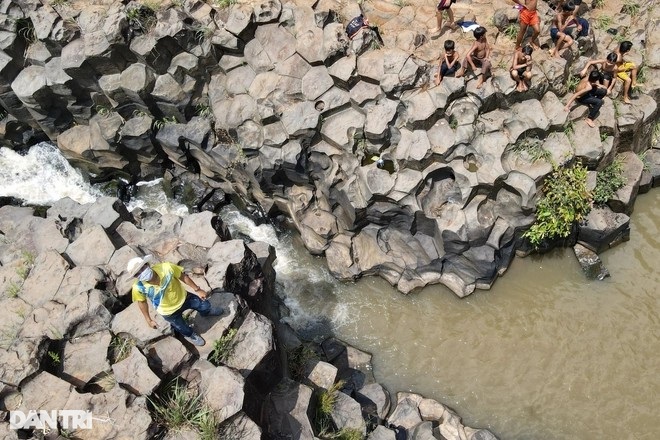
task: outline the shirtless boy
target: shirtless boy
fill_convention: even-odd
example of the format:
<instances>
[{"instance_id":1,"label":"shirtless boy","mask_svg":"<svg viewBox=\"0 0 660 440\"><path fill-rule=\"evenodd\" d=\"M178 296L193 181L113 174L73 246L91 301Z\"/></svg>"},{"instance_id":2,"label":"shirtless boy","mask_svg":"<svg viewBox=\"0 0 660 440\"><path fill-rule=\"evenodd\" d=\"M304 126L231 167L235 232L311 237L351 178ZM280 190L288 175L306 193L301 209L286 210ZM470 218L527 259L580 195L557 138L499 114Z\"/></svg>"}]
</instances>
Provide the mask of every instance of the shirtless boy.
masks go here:
<instances>
[{"instance_id":1,"label":"shirtless boy","mask_svg":"<svg viewBox=\"0 0 660 440\"><path fill-rule=\"evenodd\" d=\"M460 67L459 54L455 49L455 44L453 40L445 40L444 45L445 53L440 64L438 71L435 76L435 84L438 85L445 76L454 76Z\"/></svg>"},{"instance_id":2,"label":"shirtless boy","mask_svg":"<svg viewBox=\"0 0 660 440\"><path fill-rule=\"evenodd\" d=\"M574 43L573 34L579 24L575 16L575 5L570 1L562 5L561 11L557 13L553 19L551 29L551 38L555 43L555 47L552 54L553 57L559 57L561 50L569 47Z\"/></svg>"},{"instance_id":3,"label":"shirtless boy","mask_svg":"<svg viewBox=\"0 0 660 440\"><path fill-rule=\"evenodd\" d=\"M602 79L601 73L593 69L587 77L583 78L578 85L576 91L569 99L564 108L566 112L570 112L570 105L575 101L588 107L589 111L588 116L584 121L591 127L595 127L594 119L596 118L603 103L603 99L607 93L605 86L600 83Z\"/></svg>"},{"instance_id":4,"label":"shirtless boy","mask_svg":"<svg viewBox=\"0 0 660 440\"><path fill-rule=\"evenodd\" d=\"M599 65L603 80L603 84L607 89L607 94L609 95L615 83L614 79L618 73L617 58L617 54L613 51L604 59L593 60L588 62L580 73L580 77L585 77L588 73L591 66Z\"/></svg>"},{"instance_id":5,"label":"shirtless boy","mask_svg":"<svg viewBox=\"0 0 660 440\"><path fill-rule=\"evenodd\" d=\"M526 46L520 51L515 51L510 69L510 74L512 78L517 84L516 90L520 92L528 90L527 82L531 80L532 73L531 72L533 62L531 57L533 50L531 46Z\"/></svg>"},{"instance_id":6,"label":"shirtless boy","mask_svg":"<svg viewBox=\"0 0 660 440\"><path fill-rule=\"evenodd\" d=\"M486 29L480 26L472 32L476 40L466 55L456 76L458 78L464 75L465 71L469 64L474 73L477 67L481 67L481 71L480 78L477 84L479 90L485 81L491 75L491 64L489 60L491 49L486 37Z\"/></svg>"},{"instance_id":7,"label":"shirtless boy","mask_svg":"<svg viewBox=\"0 0 660 440\"><path fill-rule=\"evenodd\" d=\"M531 43L533 49L538 50L540 49L540 43L538 38L540 31L540 20L537 11L537 0L512 0L516 3L523 7L520 11L519 19L520 25L516 43L516 50L520 50L522 41L529 26L533 28L533 33Z\"/></svg>"}]
</instances>

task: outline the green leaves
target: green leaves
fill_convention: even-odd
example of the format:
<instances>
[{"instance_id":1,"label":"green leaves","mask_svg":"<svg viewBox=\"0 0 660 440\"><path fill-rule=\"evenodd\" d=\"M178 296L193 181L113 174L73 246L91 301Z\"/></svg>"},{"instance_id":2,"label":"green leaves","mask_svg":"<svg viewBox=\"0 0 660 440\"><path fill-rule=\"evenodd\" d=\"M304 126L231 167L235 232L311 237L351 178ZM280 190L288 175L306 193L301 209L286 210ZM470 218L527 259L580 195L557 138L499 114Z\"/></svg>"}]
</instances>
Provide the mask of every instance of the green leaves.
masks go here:
<instances>
[{"instance_id":1,"label":"green leaves","mask_svg":"<svg viewBox=\"0 0 660 440\"><path fill-rule=\"evenodd\" d=\"M609 199L622 187L625 185L626 181L623 175L623 165L621 160L617 159L597 174L596 185L593 191L593 200L595 204L600 206L606 204Z\"/></svg>"},{"instance_id":2,"label":"green leaves","mask_svg":"<svg viewBox=\"0 0 660 440\"><path fill-rule=\"evenodd\" d=\"M564 167L556 167L551 175L546 179L543 189L543 196L537 205L536 221L523 235L536 249L543 241L558 238L569 237L574 223L581 221L591 209L591 195L586 187L587 169L579 163Z\"/></svg>"}]
</instances>

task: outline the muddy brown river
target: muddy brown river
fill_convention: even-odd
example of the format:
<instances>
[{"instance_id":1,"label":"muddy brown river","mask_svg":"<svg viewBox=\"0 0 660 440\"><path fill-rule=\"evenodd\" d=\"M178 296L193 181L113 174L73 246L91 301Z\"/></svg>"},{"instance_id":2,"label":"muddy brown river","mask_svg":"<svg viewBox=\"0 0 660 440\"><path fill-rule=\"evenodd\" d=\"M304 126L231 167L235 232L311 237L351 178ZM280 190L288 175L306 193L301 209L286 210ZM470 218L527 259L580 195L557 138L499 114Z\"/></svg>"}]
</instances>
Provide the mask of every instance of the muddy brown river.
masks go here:
<instances>
[{"instance_id":1,"label":"muddy brown river","mask_svg":"<svg viewBox=\"0 0 660 440\"><path fill-rule=\"evenodd\" d=\"M639 197L633 214L631 240L601 255L612 276L603 281L586 281L571 250L561 250L545 255L517 259L490 291L479 291L461 300L443 286L433 286L407 297L395 291L383 280L372 278L349 284L336 283L323 269L323 260L307 255L295 239L279 240L277 274L292 313L288 321L311 336L321 337L331 333L374 355L375 376L391 391L412 391L433 398L455 409L468 426L489 428L501 439L533 440L660 439L660 272L655 268L660 260L660 190Z\"/></svg>"}]
</instances>

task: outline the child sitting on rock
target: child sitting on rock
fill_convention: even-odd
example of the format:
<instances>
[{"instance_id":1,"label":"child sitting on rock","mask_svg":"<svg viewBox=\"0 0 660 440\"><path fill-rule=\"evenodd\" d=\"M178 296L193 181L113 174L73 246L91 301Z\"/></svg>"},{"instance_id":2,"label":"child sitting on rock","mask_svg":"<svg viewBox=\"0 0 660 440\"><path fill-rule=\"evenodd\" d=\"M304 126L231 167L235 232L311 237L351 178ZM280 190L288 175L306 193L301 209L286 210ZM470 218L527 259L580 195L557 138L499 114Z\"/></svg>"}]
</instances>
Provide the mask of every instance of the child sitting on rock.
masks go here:
<instances>
[{"instance_id":1,"label":"child sitting on rock","mask_svg":"<svg viewBox=\"0 0 660 440\"><path fill-rule=\"evenodd\" d=\"M561 50L569 47L574 43L573 34L579 24L575 15L575 5L570 1L563 5L561 11L555 15L552 22L552 26L550 31L551 37L555 45L552 55L554 57L559 57Z\"/></svg>"},{"instance_id":2,"label":"child sitting on rock","mask_svg":"<svg viewBox=\"0 0 660 440\"><path fill-rule=\"evenodd\" d=\"M529 87L527 83L531 80L532 73L531 72L533 63L532 58L533 49L530 45L523 47L522 51L515 51L510 69L511 78L518 84L516 90L520 92L527 91Z\"/></svg>"},{"instance_id":3,"label":"child sitting on rock","mask_svg":"<svg viewBox=\"0 0 660 440\"><path fill-rule=\"evenodd\" d=\"M601 84L602 77L599 71L593 69L588 76L581 80L577 87L576 91L569 99L564 109L566 112L570 111L570 105L575 101L588 107L589 111L588 116L584 121L591 127L595 127L594 119L598 116L599 111L603 104L603 99L607 93L605 86Z\"/></svg>"},{"instance_id":4,"label":"child sitting on rock","mask_svg":"<svg viewBox=\"0 0 660 440\"><path fill-rule=\"evenodd\" d=\"M459 59L459 53L455 49L455 44L453 40L445 40L444 45L445 53L440 64L435 76L435 84L438 85L444 77L449 76L454 77L460 66Z\"/></svg>"},{"instance_id":5,"label":"child sitting on rock","mask_svg":"<svg viewBox=\"0 0 660 440\"><path fill-rule=\"evenodd\" d=\"M637 74L638 70L635 64L624 59L624 55L630 51L633 45L632 41L622 41L615 53L617 54L617 77L624 81L623 96L623 101L627 104L631 104L629 93L630 89L637 87Z\"/></svg>"},{"instance_id":6,"label":"child sitting on rock","mask_svg":"<svg viewBox=\"0 0 660 440\"><path fill-rule=\"evenodd\" d=\"M486 79L491 76L491 65L489 57L490 57L491 48L487 40L486 33L486 29L482 26L480 26L472 32L476 40L471 47L461 65L461 67L455 76L459 78L463 76L469 64L473 72L479 67L481 68L480 78L477 84L477 89L481 88Z\"/></svg>"},{"instance_id":7,"label":"child sitting on rock","mask_svg":"<svg viewBox=\"0 0 660 440\"><path fill-rule=\"evenodd\" d=\"M615 82L614 79L618 73L617 58L618 58L616 53L612 52L604 59L593 60L588 62L580 73L580 76L584 78L588 74L590 66L600 66L600 71L603 78L603 84L607 89L607 94L610 94Z\"/></svg>"}]
</instances>

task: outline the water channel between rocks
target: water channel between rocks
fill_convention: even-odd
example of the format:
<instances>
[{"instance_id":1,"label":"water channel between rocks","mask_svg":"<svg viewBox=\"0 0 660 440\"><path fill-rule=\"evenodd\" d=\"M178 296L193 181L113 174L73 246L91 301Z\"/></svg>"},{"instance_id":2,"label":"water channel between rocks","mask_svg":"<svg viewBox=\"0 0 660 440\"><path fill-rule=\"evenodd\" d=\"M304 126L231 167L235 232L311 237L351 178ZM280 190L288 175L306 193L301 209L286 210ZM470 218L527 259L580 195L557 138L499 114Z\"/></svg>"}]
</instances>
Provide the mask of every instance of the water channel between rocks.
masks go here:
<instances>
[{"instance_id":1,"label":"water channel between rocks","mask_svg":"<svg viewBox=\"0 0 660 440\"><path fill-rule=\"evenodd\" d=\"M654 268L660 257L660 189L639 197L631 220L631 240L601 255L613 276L601 282L585 280L571 250L556 251L548 255L516 259L505 275L497 281L491 291L479 291L461 300L443 286L432 286L405 297L382 280L371 277L355 283L339 283L327 273L324 260L308 255L294 235L277 238L271 226L257 226L235 211L227 210L221 214L231 229L275 245L278 256L276 267L280 292L291 311L288 322L310 336L334 335L374 355L375 377L391 391L414 391L453 407L468 426L489 428L503 440L660 439L660 373L660 273ZM100 195L75 176L55 148L34 148L24 157L0 148L0 195L9 195L36 203L45 203L68 195L84 203ZM163 193L154 182L141 185L140 196L132 205L180 212L182 207L163 199ZM43 188L57 189L58 194L45 194Z\"/></svg>"},{"instance_id":2,"label":"water channel between rocks","mask_svg":"<svg viewBox=\"0 0 660 440\"><path fill-rule=\"evenodd\" d=\"M288 237L278 245L278 278L285 284L286 302L292 310L290 320L295 327L308 329L310 334L333 334L374 355L375 377L391 391L412 391L440 401L456 409L468 426L487 427L503 440L604 439L660 439L660 374L660 274L654 266L660 259L660 190L638 198L632 218L631 240L601 255L613 277L600 281L586 281L570 249L556 251L546 255L515 259L511 267L490 291L481 291L461 300L443 286L432 286L408 297L396 292L385 281L373 278L345 284L337 283L322 270L323 260L309 256L295 238ZM258 232L255 238L268 238Z\"/></svg>"}]
</instances>

